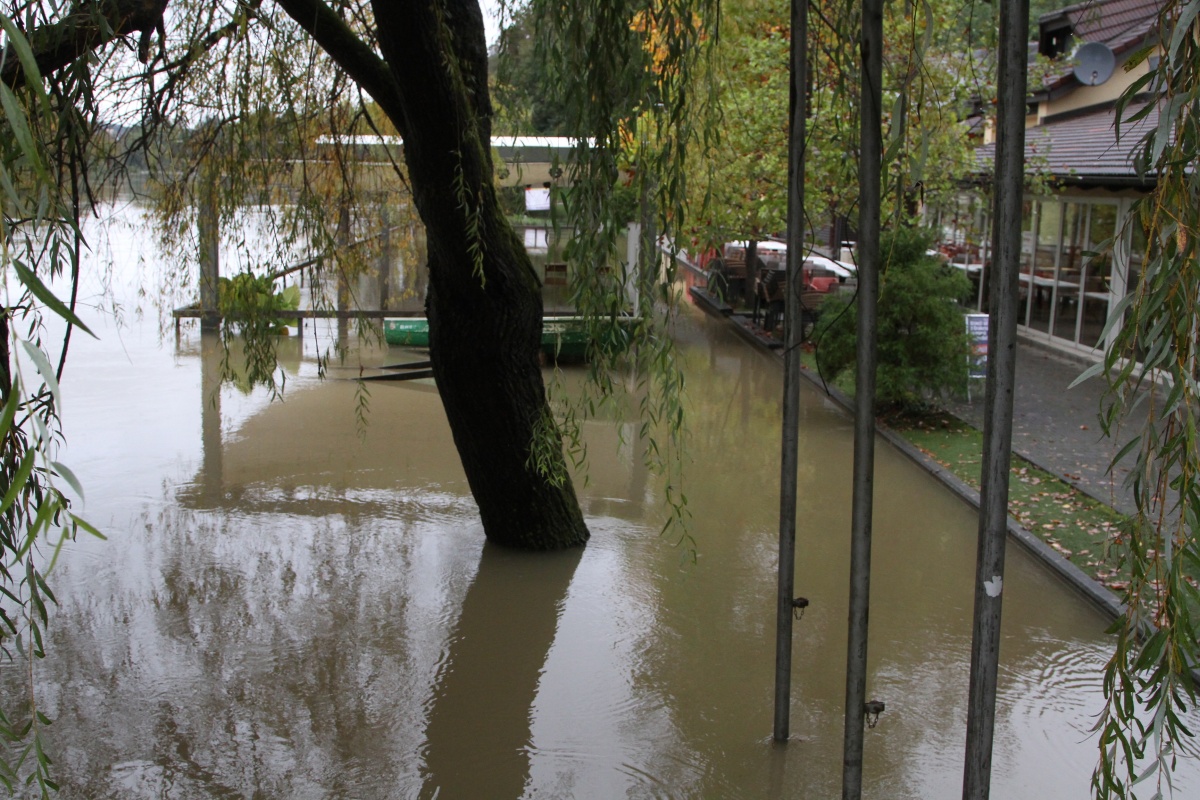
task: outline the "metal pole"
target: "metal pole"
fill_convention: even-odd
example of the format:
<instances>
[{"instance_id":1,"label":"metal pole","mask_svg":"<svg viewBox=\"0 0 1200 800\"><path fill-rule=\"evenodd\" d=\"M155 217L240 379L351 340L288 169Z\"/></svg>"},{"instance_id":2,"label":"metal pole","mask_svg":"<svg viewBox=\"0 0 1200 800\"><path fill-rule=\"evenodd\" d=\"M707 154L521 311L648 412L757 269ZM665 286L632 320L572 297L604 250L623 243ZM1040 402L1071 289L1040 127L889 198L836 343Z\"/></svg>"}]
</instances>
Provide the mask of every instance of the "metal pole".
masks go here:
<instances>
[{"instance_id":1,"label":"metal pole","mask_svg":"<svg viewBox=\"0 0 1200 800\"><path fill-rule=\"evenodd\" d=\"M855 400L854 477L853 490L847 670L843 766L843 799L848 800L861 797L868 625L873 492L877 342L877 304L880 264L880 223L882 150L881 103L883 30L882 0L863 0L861 45L861 97L859 197L857 354Z\"/></svg>"},{"instance_id":2,"label":"metal pole","mask_svg":"<svg viewBox=\"0 0 1200 800\"><path fill-rule=\"evenodd\" d=\"M216 183L218 179L214 171L206 169L203 173L202 184L199 188L199 200L197 212L197 231L200 286L201 331L217 331L220 323L219 308L219 258L220 230L219 209Z\"/></svg>"},{"instance_id":3,"label":"metal pole","mask_svg":"<svg viewBox=\"0 0 1200 800\"><path fill-rule=\"evenodd\" d=\"M758 240L753 238L758 233L751 233L744 252L745 258L745 275L742 302L748 307L755 308L756 298L756 290L755 283L756 277L754 265L758 262L757 248Z\"/></svg>"},{"instance_id":4,"label":"metal pole","mask_svg":"<svg viewBox=\"0 0 1200 800\"><path fill-rule=\"evenodd\" d=\"M1015 370L1024 169L1024 138L1029 0L1000 3L997 143L994 194L993 259L987 376L985 403L977 565L963 797L969 800L984 800L989 797L999 654L1004 558L1005 552Z\"/></svg>"},{"instance_id":5,"label":"metal pole","mask_svg":"<svg viewBox=\"0 0 1200 800\"><path fill-rule=\"evenodd\" d=\"M790 691L793 610L797 601L793 598L797 493L800 364L800 341L803 333L800 304L790 299L785 304L785 367L781 459L780 507L775 704L773 739L785 742L789 737ZM786 263L788 292L797 298L801 287L801 266L803 262L804 220L804 164L807 106L807 0L791 0L791 52L787 256Z\"/></svg>"},{"instance_id":6,"label":"metal pole","mask_svg":"<svg viewBox=\"0 0 1200 800\"><path fill-rule=\"evenodd\" d=\"M350 244L352 220L351 198L346 194L341 194L339 201L336 240L337 253L334 260L337 277L337 311L342 312L348 311L351 303L351 293L347 265L344 261L347 255L346 251ZM338 347L346 347L348 342L349 320L345 315L338 315L337 324Z\"/></svg>"},{"instance_id":7,"label":"metal pole","mask_svg":"<svg viewBox=\"0 0 1200 800\"><path fill-rule=\"evenodd\" d=\"M390 301L392 263L395 256L392 239L392 223L387 202L387 196L383 195L380 199L382 230L382 245L380 253L379 274L379 291L380 295L379 304L380 309L387 309Z\"/></svg>"}]
</instances>

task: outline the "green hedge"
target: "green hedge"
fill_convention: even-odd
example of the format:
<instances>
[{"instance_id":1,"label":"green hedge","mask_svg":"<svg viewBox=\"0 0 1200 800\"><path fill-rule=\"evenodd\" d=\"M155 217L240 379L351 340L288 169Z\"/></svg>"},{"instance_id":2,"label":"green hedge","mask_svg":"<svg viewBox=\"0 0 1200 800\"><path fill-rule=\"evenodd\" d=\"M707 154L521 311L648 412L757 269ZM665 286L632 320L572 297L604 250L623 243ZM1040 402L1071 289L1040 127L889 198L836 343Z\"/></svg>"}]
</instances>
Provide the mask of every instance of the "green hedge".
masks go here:
<instances>
[{"instance_id":1,"label":"green hedge","mask_svg":"<svg viewBox=\"0 0 1200 800\"><path fill-rule=\"evenodd\" d=\"M965 387L968 341L959 300L969 294L971 287L965 275L929 252L934 240L932 232L924 229L899 228L884 232L880 242L882 263L878 309L877 401L881 411L914 409L947 392L960 391ZM822 374L832 380L855 364L857 347L857 295L840 295L825 302L814 336L817 362Z\"/></svg>"}]
</instances>

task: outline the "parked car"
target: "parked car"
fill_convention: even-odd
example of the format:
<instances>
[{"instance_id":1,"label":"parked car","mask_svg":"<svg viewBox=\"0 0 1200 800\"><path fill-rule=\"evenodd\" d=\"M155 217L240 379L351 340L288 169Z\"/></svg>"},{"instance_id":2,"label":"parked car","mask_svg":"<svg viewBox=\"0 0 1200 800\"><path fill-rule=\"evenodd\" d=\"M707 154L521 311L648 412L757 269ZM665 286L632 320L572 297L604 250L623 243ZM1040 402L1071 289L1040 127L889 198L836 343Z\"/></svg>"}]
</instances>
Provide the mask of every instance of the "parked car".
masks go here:
<instances>
[{"instance_id":1,"label":"parked car","mask_svg":"<svg viewBox=\"0 0 1200 800\"><path fill-rule=\"evenodd\" d=\"M857 277L857 269L856 265L846 262L833 260L819 255L814 254L809 256L805 260L806 266L811 263L815 267L819 267L830 271L836 274L844 280Z\"/></svg>"},{"instance_id":2,"label":"parked car","mask_svg":"<svg viewBox=\"0 0 1200 800\"><path fill-rule=\"evenodd\" d=\"M714 251L700 262L709 270L709 285L718 289L724 297L741 298L748 303L757 290L757 285L771 275L773 283L779 281L778 273L785 269L787 256L787 244L770 239L756 242L757 263L747 286L745 263L747 241L734 241L724 244L719 255ZM811 253L806 256L802 266L803 285L806 289L821 292L832 292L848 280L856 278L856 266Z\"/></svg>"}]
</instances>

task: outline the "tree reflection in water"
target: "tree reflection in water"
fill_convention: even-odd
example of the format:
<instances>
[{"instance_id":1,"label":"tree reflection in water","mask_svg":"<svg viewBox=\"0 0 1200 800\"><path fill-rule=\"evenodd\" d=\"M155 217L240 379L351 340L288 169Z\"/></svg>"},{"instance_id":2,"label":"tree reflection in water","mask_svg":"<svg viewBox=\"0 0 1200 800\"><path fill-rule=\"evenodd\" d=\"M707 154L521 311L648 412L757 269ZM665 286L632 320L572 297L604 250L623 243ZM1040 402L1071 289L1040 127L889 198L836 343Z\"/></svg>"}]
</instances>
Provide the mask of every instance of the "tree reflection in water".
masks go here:
<instances>
[{"instance_id":1,"label":"tree reflection in water","mask_svg":"<svg viewBox=\"0 0 1200 800\"><path fill-rule=\"evenodd\" d=\"M559 615L583 551L578 549L559 553L520 553L485 544L478 570L467 593L444 660L440 665L436 688L431 702L423 751L425 775L422 797L520 797L528 779L531 715L545 659L554 641Z\"/></svg>"}]
</instances>

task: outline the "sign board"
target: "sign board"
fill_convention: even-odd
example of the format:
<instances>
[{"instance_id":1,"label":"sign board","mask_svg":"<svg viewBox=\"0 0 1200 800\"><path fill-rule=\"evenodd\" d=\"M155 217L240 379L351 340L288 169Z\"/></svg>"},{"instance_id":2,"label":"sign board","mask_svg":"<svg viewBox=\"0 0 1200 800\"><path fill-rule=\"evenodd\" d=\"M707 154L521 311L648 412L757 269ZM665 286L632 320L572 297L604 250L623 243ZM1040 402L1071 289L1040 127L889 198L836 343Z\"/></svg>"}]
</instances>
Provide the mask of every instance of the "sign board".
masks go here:
<instances>
[{"instance_id":1,"label":"sign board","mask_svg":"<svg viewBox=\"0 0 1200 800\"><path fill-rule=\"evenodd\" d=\"M987 372L988 342L989 314L965 314L965 322L969 345L968 366L968 377L972 379L985 379Z\"/></svg>"},{"instance_id":2,"label":"sign board","mask_svg":"<svg viewBox=\"0 0 1200 800\"><path fill-rule=\"evenodd\" d=\"M550 210L550 189L542 187L530 187L525 189L525 205L527 211L546 211Z\"/></svg>"}]
</instances>

